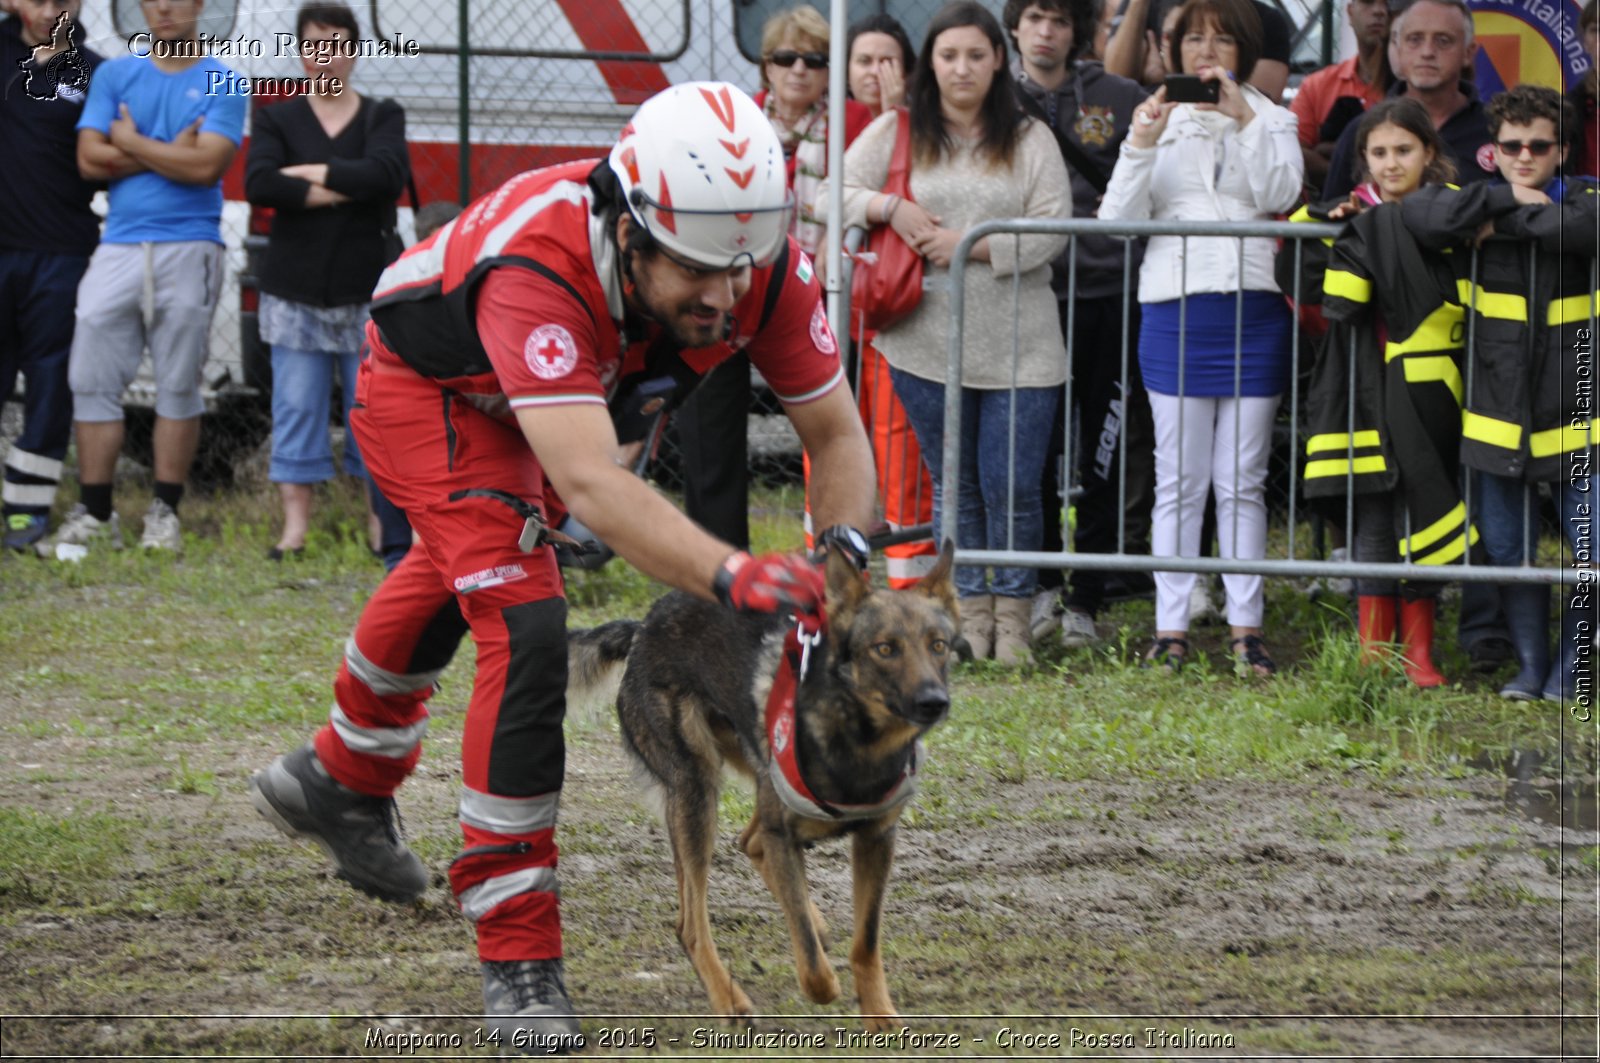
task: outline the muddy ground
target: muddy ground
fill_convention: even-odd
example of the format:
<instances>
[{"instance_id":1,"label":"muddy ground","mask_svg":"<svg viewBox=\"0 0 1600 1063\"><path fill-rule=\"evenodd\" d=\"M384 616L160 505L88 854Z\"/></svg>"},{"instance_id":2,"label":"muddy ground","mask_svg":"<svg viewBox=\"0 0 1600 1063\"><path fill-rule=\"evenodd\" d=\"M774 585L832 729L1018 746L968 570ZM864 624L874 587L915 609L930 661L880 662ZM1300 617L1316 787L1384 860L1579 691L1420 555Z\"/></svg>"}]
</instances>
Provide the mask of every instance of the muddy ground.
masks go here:
<instances>
[{"instance_id":1,"label":"muddy ground","mask_svg":"<svg viewBox=\"0 0 1600 1063\"><path fill-rule=\"evenodd\" d=\"M1381 782L1358 773L1303 782L996 782L945 764L903 831L885 923L890 984L912 1035L875 1046L838 1047L835 1038L862 1030L850 1014L848 865L840 847L816 849L811 862L814 895L839 932L832 946L846 999L820 1006L799 997L778 910L732 843L738 809L725 810L712 894L714 927L730 967L758 1005L761 1034L824 1037L826 1046L759 1051L703 1018L704 996L675 940L671 859L663 833L633 793L625 760L606 726L587 724L572 739L561 838L569 982L591 1037L590 1054L813 1058L1076 1057L1593 1058L1596 919L1592 794L1578 809L1544 799L1538 766L1523 765L1532 789L1476 773ZM0 806L52 819L99 816L113 860L46 883L10 867L0 899L0 1046L7 1058L111 1055L474 1056L479 986L468 931L451 904L442 873L456 845L452 816L459 714L442 713L402 805L414 844L436 873L435 889L413 908L378 905L335 881L311 846L286 843L252 812L244 793L247 775L306 730L219 734L177 751L72 722L74 706L32 702L0 752Z\"/></svg>"}]
</instances>

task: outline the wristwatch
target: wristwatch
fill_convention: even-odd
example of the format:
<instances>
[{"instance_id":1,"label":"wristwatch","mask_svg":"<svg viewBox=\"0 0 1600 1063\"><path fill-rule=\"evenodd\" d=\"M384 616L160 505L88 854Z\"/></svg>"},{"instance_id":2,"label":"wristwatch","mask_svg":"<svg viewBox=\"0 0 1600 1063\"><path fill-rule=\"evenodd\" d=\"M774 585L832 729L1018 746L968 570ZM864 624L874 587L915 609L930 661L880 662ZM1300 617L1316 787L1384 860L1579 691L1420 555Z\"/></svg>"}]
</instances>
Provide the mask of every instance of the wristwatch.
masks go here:
<instances>
[{"instance_id":1,"label":"wristwatch","mask_svg":"<svg viewBox=\"0 0 1600 1063\"><path fill-rule=\"evenodd\" d=\"M825 561L829 547L835 547L845 554L860 571L867 570L870 553L870 547L864 534L852 526L840 524L828 527L815 537L815 546L812 557L818 565Z\"/></svg>"}]
</instances>

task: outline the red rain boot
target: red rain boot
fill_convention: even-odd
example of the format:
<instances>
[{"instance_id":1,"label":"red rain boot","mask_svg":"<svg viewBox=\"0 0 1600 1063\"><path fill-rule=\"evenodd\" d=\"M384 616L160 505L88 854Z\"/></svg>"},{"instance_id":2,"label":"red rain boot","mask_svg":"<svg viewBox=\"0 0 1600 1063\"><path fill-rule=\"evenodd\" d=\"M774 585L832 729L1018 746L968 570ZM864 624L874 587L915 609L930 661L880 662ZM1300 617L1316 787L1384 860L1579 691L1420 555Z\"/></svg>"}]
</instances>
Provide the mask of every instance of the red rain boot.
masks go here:
<instances>
[{"instance_id":1,"label":"red rain boot","mask_svg":"<svg viewBox=\"0 0 1600 1063\"><path fill-rule=\"evenodd\" d=\"M1387 658L1396 633L1396 599L1391 595L1359 595L1358 600L1358 631L1361 649L1360 659L1362 664L1375 664Z\"/></svg>"},{"instance_id":2,"label":"red rain boot","mask_svg":"<svg viewBox=\"0 0 1600 1063\"><path fill-rule=\"evenodd\" d=\"M1404 669L1409 679L1420 688L1431 688L1444 685L1446 680L1433 664L1431 654L1434 636L1436 601L1430 597L1413 600L1401 598L1399 614L1399 639L1404 657Z\"/></svg>"}]
</instances>

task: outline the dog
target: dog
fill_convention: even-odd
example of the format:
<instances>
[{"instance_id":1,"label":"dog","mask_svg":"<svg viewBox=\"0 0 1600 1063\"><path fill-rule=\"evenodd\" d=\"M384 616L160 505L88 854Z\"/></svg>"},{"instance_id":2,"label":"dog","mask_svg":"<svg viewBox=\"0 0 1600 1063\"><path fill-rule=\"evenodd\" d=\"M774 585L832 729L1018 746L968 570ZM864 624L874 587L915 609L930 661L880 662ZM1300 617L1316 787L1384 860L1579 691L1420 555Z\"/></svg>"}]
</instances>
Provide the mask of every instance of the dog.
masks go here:
<instances>
[{"instance_id":1,"label":"dog","mask_svg":"<svg viewBox=\"0 0 1600 1063\"><path fill-rule=\"evenodd\" d=\"M954 545L946 543L933 569L915 588L876 590L844 555L832 550L826 563L825 632L817 646L801 647L793 625L779 618L740 615L676 591L657 602L643 621L617 621L569 635L569 693L582 697L622 667L616 702L622 738L643 782L659 796L673 854L679 895L678 936L709 997L710 1012L748 1026L753 1004L727 970L712 939L706 899L723 767L730 767L755 781L756 811L737 839L787 917L800 989L817 1004L837 1000L841 987L825 953L826 924L809 895L803 852L817 841L850 835L855 927L850 960L862 1014L870 1030L888 1030L897 1016L884 975L880 945L882 912L899 818L912 795L923 756L920 738L949 712L948 673L960 619L952 578ZM794 677L793 718L767 705L773 686L786 690L798 657L804 673Z\"/></svg>"}]
</instances>

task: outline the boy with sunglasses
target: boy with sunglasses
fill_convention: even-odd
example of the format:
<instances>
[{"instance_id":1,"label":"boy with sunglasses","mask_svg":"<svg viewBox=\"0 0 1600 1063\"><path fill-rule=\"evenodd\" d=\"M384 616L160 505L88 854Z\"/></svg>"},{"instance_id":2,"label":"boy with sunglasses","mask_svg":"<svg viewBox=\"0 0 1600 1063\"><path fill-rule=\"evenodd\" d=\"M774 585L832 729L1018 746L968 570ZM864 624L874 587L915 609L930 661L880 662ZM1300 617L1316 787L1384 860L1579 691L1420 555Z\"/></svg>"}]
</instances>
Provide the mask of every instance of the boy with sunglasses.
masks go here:
<instances>
[{"instance_id":1,"label":"boy with sunglasses","mask_svg":"<svg viewBox=\"0 0 1600 1063\"><path fill-rule=\"evenodd\" d=\"M1459 248L1451 257L1462 300L1472 315L1462 433L1462 458L1473 470L1474 517L1489 563L1498 566L1529 565L1537 552L1537 482L1550 482L1565 535L1578 561L1589 548L1592 391L1578 385L1592 380L1595 301L1591 278L1600 216L1600 187L1590 178L1562 174L1576 120L1571 105L1551 88L1524 84L1495 96L1487 108L1497 179L1464 187L1429 186L1402 203L1406 223L1426 245ZM1595 630L1594 598L1581 586L1569 594L1554 666L1548 647L1550 592L1546 584L1505 584L1498 589L1521 669L1499 693L1510 700L1572 701L1576 694L1581 659L1590 654Z\"/></svg>"}]
</instances>

